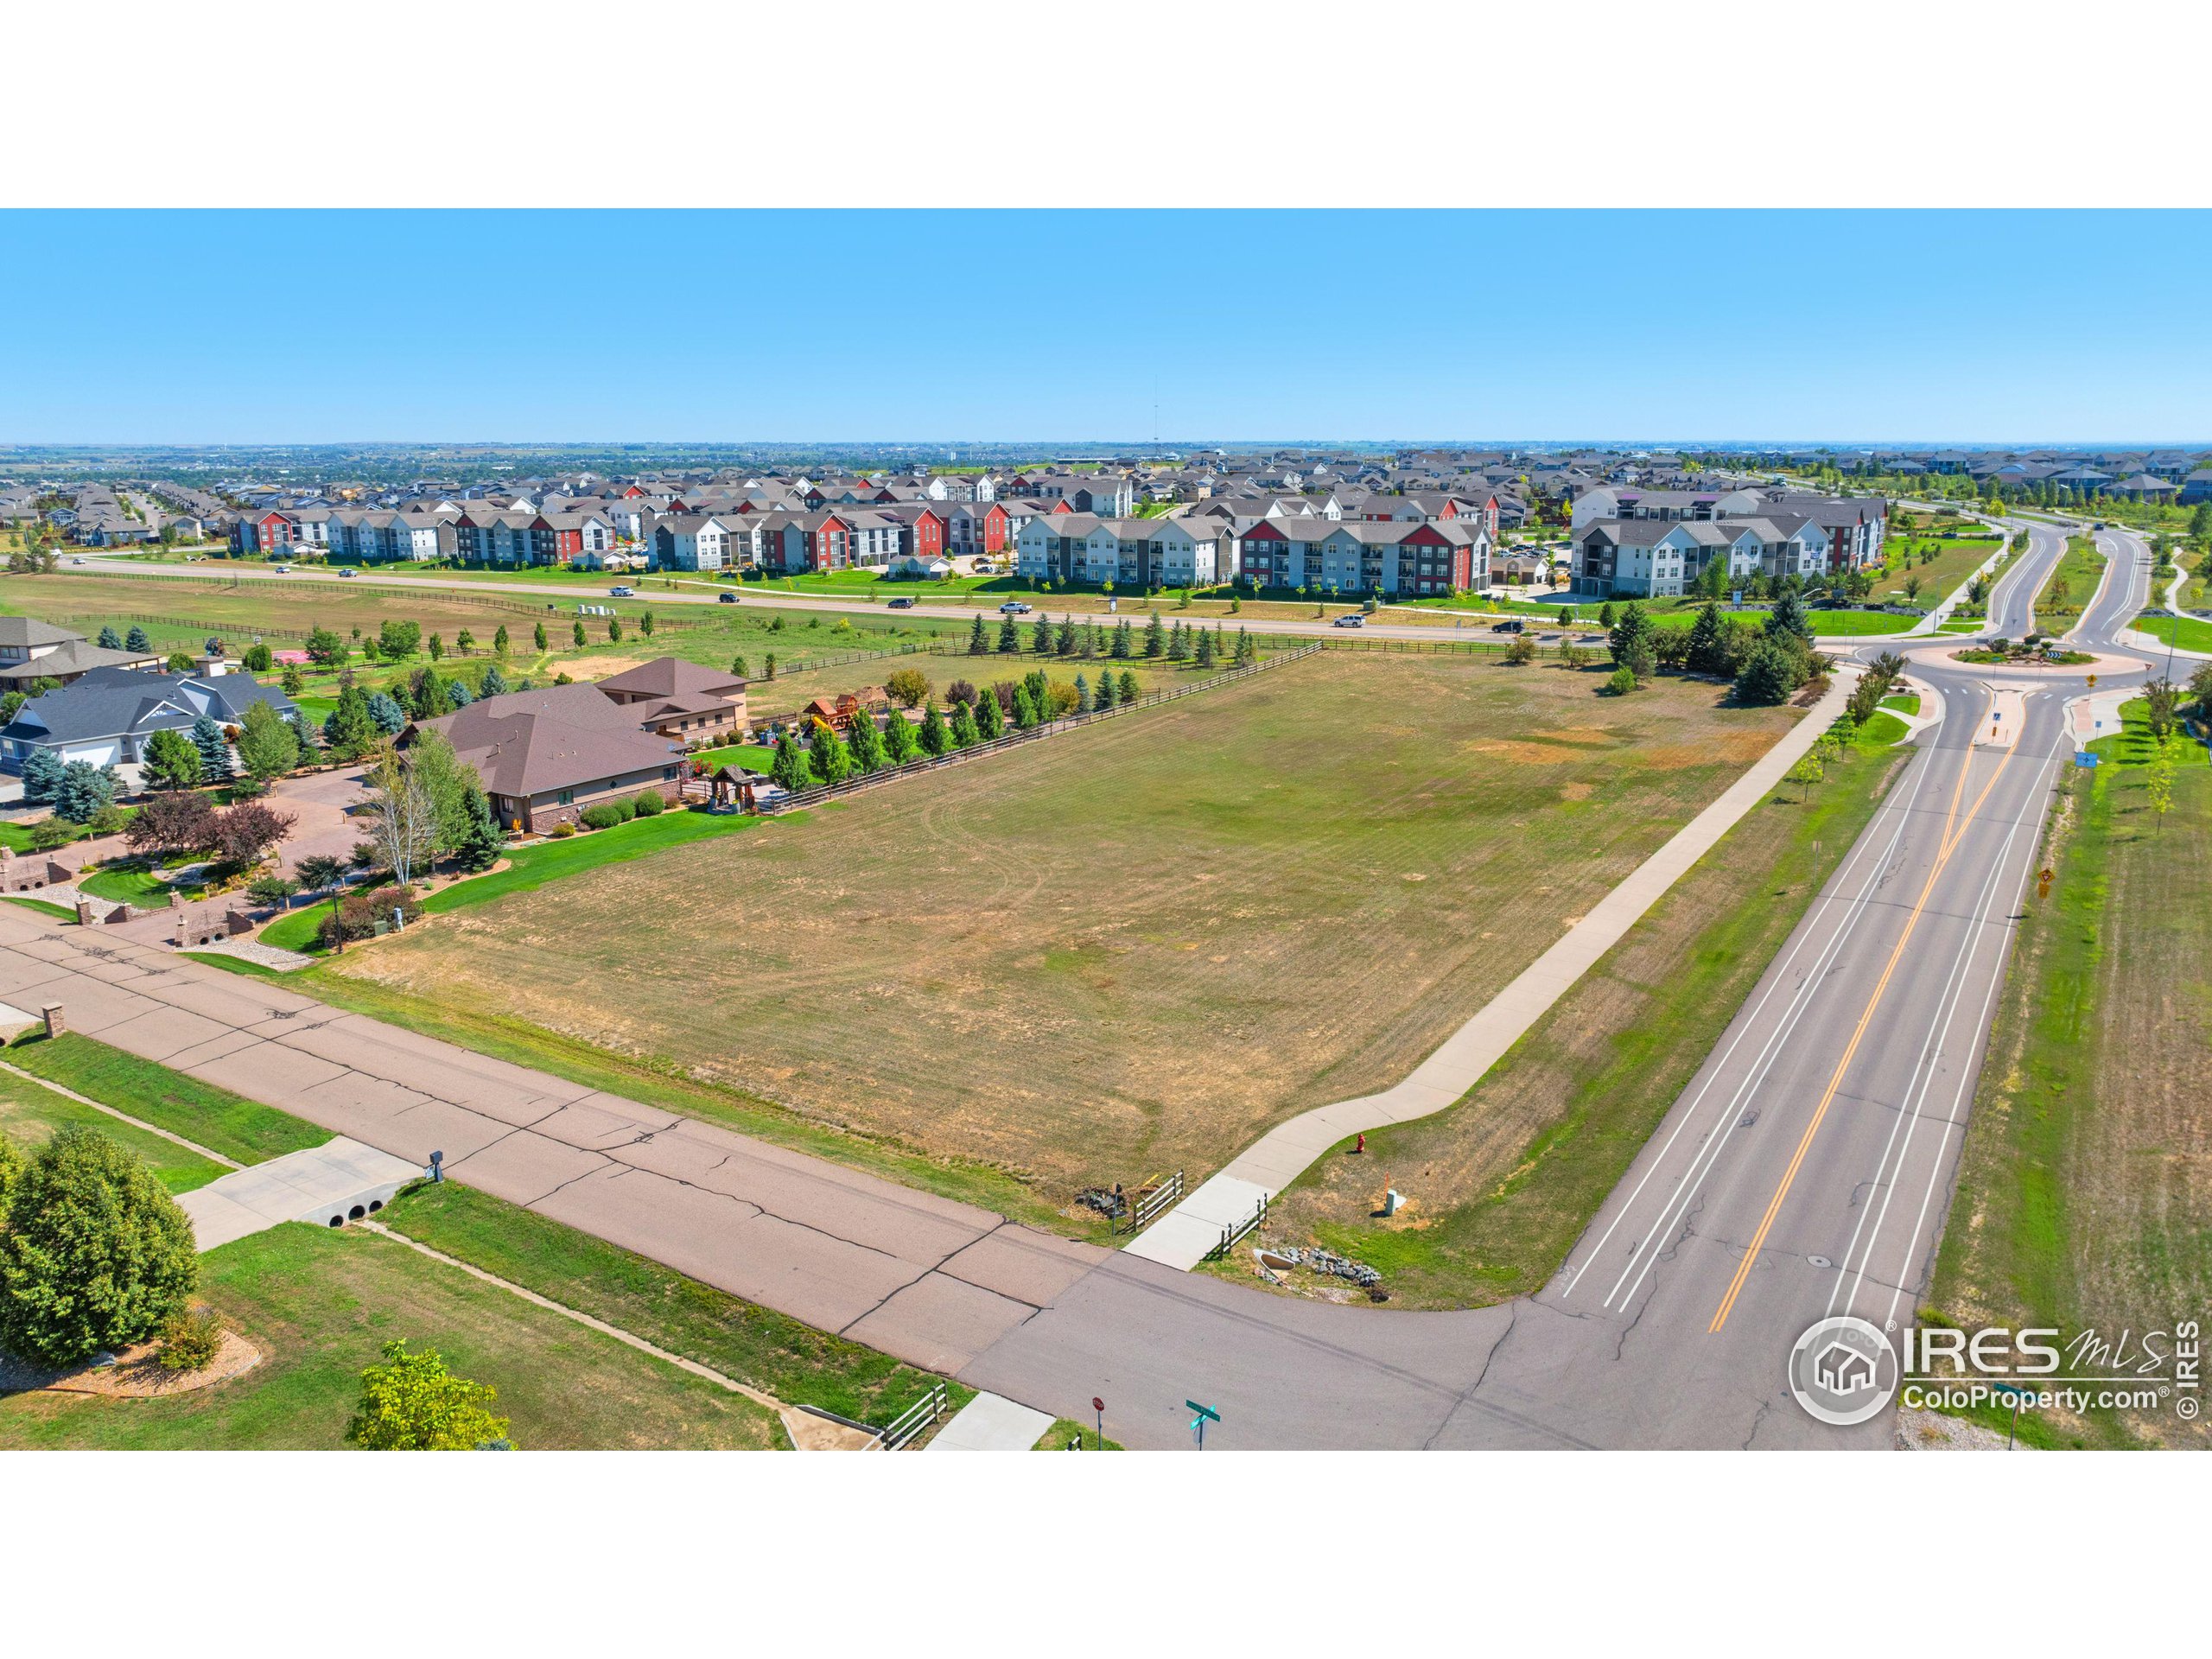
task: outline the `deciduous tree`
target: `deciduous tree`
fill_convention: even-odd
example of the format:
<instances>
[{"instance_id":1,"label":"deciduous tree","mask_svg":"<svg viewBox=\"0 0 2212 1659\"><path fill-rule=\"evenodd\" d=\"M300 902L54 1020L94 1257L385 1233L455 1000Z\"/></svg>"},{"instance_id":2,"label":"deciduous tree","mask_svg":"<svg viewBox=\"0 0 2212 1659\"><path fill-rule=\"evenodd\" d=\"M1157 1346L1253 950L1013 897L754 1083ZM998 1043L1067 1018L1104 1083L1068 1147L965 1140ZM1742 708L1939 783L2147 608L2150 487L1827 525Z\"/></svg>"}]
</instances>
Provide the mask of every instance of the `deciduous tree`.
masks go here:
<instances>
[{"instance_id":1,"label":"deciduous tree","mask_svg":"<svg viewBox=\"0 0 2212 1659\"><path fill-rule=\"evenodd\" d=\"M382 1363L363 1370L361 1400L344 1436L349 1445L370 1450L467 1450L511 1445L510 1420L493 1415L489 1408L496 1400L495 1388L453 1376L436 1351L410 1351L404 1339L385 1344Z\"/></svg>"},{"instance_id":2,"label":"deciduous tree","mask_svg":"<svg viewBox=\"0 0 2212 1659\"><path fill-rule=\"evenodd\" d=\"M70 1366L103 1350L119 1350L152 1337L166 1319L183 1309L197 1285L197 1249L190 1223L157 1179L141 1160L97 1128L64 1128L10 1180L3 1225L0 1225L0 1348L48 1365Z\"/></svg>"}]
</instances>

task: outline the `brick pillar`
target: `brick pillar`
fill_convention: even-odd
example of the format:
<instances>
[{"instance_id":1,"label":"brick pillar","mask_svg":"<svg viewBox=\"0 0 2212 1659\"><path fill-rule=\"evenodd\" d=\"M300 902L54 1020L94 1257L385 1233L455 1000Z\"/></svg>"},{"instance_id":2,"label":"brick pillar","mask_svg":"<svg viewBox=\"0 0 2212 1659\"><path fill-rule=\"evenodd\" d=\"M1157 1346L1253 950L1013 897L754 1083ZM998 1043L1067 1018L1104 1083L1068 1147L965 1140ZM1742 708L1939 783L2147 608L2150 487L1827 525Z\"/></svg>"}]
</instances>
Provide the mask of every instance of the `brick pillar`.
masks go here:
<instances>
[{"instance_id":1,"label":"brick pillar","mask_svg":"<svg viewBox=\"0 0 2212 1659\"><path fill-rule=\"evenodd\" d=\"M64 1033L67 1028L63 1005L59 1003L43 1005L41 1011L46 1035L51 1039Z\"/></svg>"},{"instance_id":2,"label":"brick pillar","mask_svg":"<svg viewBox=\"0 0 2212 1659\"><path fill-rule=\"evenodd\" d=\"M93 900L79 894L76 901L76 916L79 925L91 925L95 924Z\"/></svg>"}]
</instances>

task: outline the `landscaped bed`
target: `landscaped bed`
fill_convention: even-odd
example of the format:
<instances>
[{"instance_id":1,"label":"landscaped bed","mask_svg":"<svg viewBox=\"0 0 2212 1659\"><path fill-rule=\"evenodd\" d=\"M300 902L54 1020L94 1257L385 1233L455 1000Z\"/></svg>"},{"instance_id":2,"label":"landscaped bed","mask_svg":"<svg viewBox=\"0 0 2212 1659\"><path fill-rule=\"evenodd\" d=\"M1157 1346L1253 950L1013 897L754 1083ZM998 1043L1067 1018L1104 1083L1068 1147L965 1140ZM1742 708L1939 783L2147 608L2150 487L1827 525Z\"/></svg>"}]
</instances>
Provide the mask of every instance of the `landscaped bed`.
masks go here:
<instances>
[{"instance_id":1,"label":"landscaped bed","mask_svg":"<svg viewBox=\"0 0 2212 1659\"><path fill-rule=\"evenodd\" d=\"M1290 1113L1392 1084L1773 742L1793 713L1728 706L1726 688L1670 677L1622 699L1597 696L1602 674L1446 657L1326 652L1219 690L785 820L728 843L684 849L491 906L461 899L468 912L328 963L314 973L337 1001L355 986L387 1017L467 1025L560 1071L594 1048L727 1093L735 1113L787 1122L811 1149L912 1149L982 1195L1014 1177L1065 1205L1079 1188L1180 1167L1204 1172ZM853 1133L809 1136L808 1121Z\"/></svg>"}]
</instances>

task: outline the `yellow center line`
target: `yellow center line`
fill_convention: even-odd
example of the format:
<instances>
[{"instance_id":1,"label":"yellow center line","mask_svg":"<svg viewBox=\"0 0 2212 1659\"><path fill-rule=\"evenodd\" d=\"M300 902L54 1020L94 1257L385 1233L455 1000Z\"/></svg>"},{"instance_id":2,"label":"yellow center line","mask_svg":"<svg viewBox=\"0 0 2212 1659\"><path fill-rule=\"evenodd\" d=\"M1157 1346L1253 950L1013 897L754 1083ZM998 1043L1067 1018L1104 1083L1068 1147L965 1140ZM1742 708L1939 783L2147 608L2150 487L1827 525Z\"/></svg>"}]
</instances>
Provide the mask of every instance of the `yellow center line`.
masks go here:
<instances>
[{"instance_id":1,"label":"yellow center line","mask_svg":"<svg viewBox=\"0 0 2212 1659\"><path fill-rule=\"evenodd\" d=\"M1845 1075L1944 868L2016 751L2007 748L1955 835L1958 803L1974 753L1970 745L1952 798L1936 859L1904 927L1858 1022L1852 1037L1753 1236L1726 1294L1708 1326L1708 1333L1717 1333L1725 1325Z\"/></svg>"}]
</instances>

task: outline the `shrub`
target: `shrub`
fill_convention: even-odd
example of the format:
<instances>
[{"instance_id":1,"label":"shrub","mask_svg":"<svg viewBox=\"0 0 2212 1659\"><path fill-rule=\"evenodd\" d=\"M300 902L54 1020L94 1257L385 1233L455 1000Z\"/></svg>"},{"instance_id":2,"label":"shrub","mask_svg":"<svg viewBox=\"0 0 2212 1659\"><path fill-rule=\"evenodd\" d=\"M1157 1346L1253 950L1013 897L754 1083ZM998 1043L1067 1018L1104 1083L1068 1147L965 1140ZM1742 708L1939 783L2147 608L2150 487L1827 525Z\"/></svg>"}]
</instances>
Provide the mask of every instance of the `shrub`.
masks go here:
<instances>
[{"instance_id":1,"label":"shrub","mask_svg":"<svg viewBox=\"0 0 2212 1659\"><path fill-rule=\"evenodd\" d=\"M219 1356L225 1334L219 1318L210 1309L200 1308L172 1315L162 1326L156 1361L162 1370L175 1373L203 1370Z\"/></svg>"},{"instance_id":2,"label":"shrub","mask_svg":"<svg viewBox=\"0 0 2212 1659\"><path fill-rule=\"evenodd\" d=\"M51 852L68 844L78 838L79 826L58 817L49 817L33 825L29 836L30 849L35 852Z\"/></svg>"},{"instance_id":3,"label":"shrub","mask_svg":"<svg viewBox=\"0 0 2212 1659\"><path fill-rule=\"evenodd\" d=\"M1523 665L1536 662L1538 655L1538 646L1533 636L1524 632L1516 636L1507 648L1504 656L1505 664L1515 665Z\"/></svg>"},{"instance_id":4,"label":"shrub","mask_svg":"<svg viewBox=\"0 0 2212 1659\"><path fill-rule=\"evenodd\" d=\"M325 912L319 925L319 935L325 948L332 948L342 941L352 941L372 937L378 920L390 925L394 910L414 910L417 894L411 887L385 887L365 893L351 893L341 898L334 913Z\"/></svg>"},{"instance_id":5,"label":"shrub","mask_svg":"<svg viewBox=\"0 0 2212 1659\"><path fill-rule=\"evenodd\" d=\"M1605 690L1609 695L1624 696L1637 690L1637 679L1633 669L1624 664L1616 668L1605 683Z\"/></svg>"},{"instance_id":6,"label":"shrub","mask_svg":"<svg viewBox=\"0 0 2212 1659\"><path fill-rule=\"evenodd\" d=\"M557 839L571 837L577 833L574 823L564 821L556 825L549 833L550 837Z\"/></svg>"},{"instance_id":7,"label":"shrub","mask_svg":"<svg viewBox=\"0 0 2212 1659\"><path fill-rule=\"evenodd\" d=\"M118 1350L149 1338L183 1306L197 1284L197 1248L189 1221L143 1161L98 1130L73 1126L56 1134L13 1182L6 1230L0 1233L0 1347L56 1367L73 1364L104 1349Z\"/></svg>"},{"instance_id":8,"label":"shrub","mask_svg":"<svg viewBox=\"0 0 2212 1659\"><path fill-rule=\"evenodd\" d=\"M649 817L661 814L666 808L665 799L657 789L647 789L639 793L632 803L633 815L638 817Z\"/></svg>"},{"instance_id":9,"label":"shrub","mask_svg":"<svg viewBox=\"0 0 2212 1659\"><path fill-rule=\"evenodd\" d=\"M488 1413L497 1391L490 1386L452 1376L435 1350L410 1353L404 1340L386 1343L382 1363L364 1370L361 1402L345 1433L347 1443L370 1450L465 1450L508 1443L509 1422Z\"/></svg>"},{"instance_id":10,"label":"shrub","mask_svg":"<svg viewBox=\"0 0 2212 1659\"><path fill-rule=\"evenodd\" d=\"M579 814L582 823L592 830L605 830L631 820L637 813L636 801L629 798L621 798L594 804Z\"/></svg>"}]
</instances>

